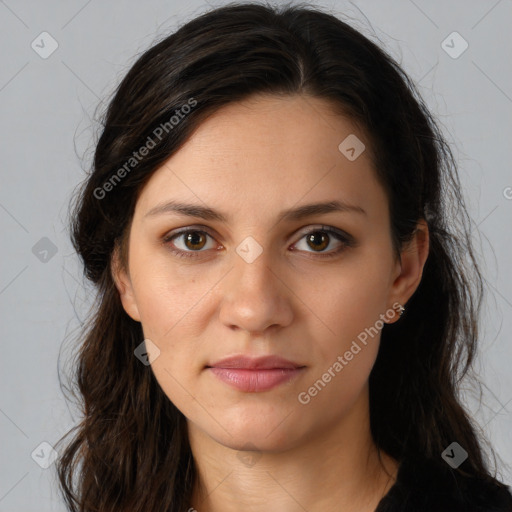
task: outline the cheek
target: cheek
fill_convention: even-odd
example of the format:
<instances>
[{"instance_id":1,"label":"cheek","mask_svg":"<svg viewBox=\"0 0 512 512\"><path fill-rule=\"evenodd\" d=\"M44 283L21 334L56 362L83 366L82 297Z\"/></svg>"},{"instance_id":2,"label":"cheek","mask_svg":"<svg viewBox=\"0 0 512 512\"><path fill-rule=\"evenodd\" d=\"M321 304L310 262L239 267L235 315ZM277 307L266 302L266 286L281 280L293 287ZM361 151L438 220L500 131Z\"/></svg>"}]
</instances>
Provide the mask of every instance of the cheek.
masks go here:
<instances>
[{"instance_id":1,"label":"cheek","mask_svg":"<svg viewBox=\"0 0 512 512\"><path fill-rule=\"evenodd\" d=\"M159 250L139 249L134 248L130 256L130 268L135 297L140 315L145 336L152 338L166 344L176 338L175 332L180 330L184 325L182 321L187 319L192 314L204 295L206 288L211 287L208 276L199 276L197 272L184 273L176 263L171 260L171 256ZM192 269L192 265L186 268Z\"/></svg>"},{"instance_id":2,"label":"cheek","mask_svg":"<svg viewBox=\"0 0 512 512\"><path fill-rule=\"evenodd\" d=\"M130 257L130 268L132 276L132 282L145 338L151 340L158 348L159 354L152 364L152 370L164 391L174 403L179 404L189 399L190 395L182 392L181 386L188 390L192 391L195 385L195 380L205 364L202 356L205 352L201 335L205 328L205 323L211 303L207 291L212 288L218 279L197 269L192 272L193 266L185 266L189 271L184 273L168 256L141 250L134 250Z\"/></svg>"},{"instance_id":3,"label":"cheek","mask_svg":"<svg viewBox=\"0 0 512 512\"><path fill-rule=\"evenodd\" d=\"M197 379L202 368L200 346L202 341L197 335L197 324L202 305L201 298L204 294L203 287L180 276L172 275L170 270L163 271L153 264L139 273L134 284L144 337L151 340L159 348L158 356L151 363L151 370L163 391L178 409L194 416L195 407L191 405L191 396L197 396Z\"/></svg>"},{"instance_id":4,"label":"cheek","mask_svg":"<svg viewBox=\"0 0 512 512\"><path fill-rule=\"evenodd\" d=\"M309 400L309 404L304 406L303 414L323 416L325 421L335 421L345 414L360 397L369 377L378 353L381 331L383 324L380 318L382 300L374 286L370 287L363 284L357 278L350 287L347 281L340 280L340 286L347 286L340 291L332 290L318 298L316 311L323 323L315 322L320 330L313 337L315 345L314 350L316 363L300 390L303 394L300 403Z\"/></svg>"},{"instance_id":5,"label":"cheek","mask_svg":"<svg viewBox=\"0 0 512 512\"><path fill-rule=\"evenodd\" d=\"M321 339L326 334L330 341L328 350L344 351L350 347L352 340L365 337L364 333L370 331L375 334L375 327L382 328L382 322L379 317L386 312L389 289L386 279L388 272L379 261L371 257L366 258L358 256L357 260L352 264L341 265L329 275L317 282L313 292L309 288L308 295L303 295L307 290L302 290L302 296L308 297L307 303L311 311L311 318L316 321L315 317L322 321L318 323L322 333Z\"/></svg>"},{"instance_id":6,"label":"cheek","mask_svg":"<svg viewBox=\"0 0 512 512\"><path fill-rule=\"evenodd\" d=\"M314 336L317 365L302 389L311 400L310 406L317 414L326 414L334 418L345 413L358 398L367 382L378 353L381 331L384 325L381 315L386 313L388 286L386 278L389 272L385 267L387 263L384 259L374 257L379 251L369 252L339 267L327 278L321 281L312 296L310 317L319 330Z\"/></svg>"}]
</instances>

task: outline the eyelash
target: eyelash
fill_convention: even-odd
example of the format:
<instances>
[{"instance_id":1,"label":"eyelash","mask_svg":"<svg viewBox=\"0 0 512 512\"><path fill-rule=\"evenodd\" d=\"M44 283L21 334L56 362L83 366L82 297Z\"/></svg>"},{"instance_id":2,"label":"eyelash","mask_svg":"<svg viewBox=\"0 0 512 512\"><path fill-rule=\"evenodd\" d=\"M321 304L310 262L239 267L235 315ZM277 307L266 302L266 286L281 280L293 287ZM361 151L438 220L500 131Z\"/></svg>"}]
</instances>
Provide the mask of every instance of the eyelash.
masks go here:
<instances>
[{"instance_id":1,"label":"eyelash","mask_svg":"<svg viewBox=\"0 0 512 512\"><path fill-rule=\"evenodd\" d=\"M331 235L339 241L343 243L341 247L333 251L325 253L318 253L312 252L315 258L329 258L337 256L347 248L355 246L355 242L353 237L341 231L325 226L313 229L303 234L299 241L310 234L317 233L326 233ZM169 247L172 253L181 258L195 258L200 257L198 253L205 252L201 250L197 251L185 251L175 248L170 243L172 240L180 236L190 233L202 233L214 238L208 231L206 231L201 226L201 229L188 227L178 232L172 233L164 236L162 242Z\"/></svg>"}]
</instances>

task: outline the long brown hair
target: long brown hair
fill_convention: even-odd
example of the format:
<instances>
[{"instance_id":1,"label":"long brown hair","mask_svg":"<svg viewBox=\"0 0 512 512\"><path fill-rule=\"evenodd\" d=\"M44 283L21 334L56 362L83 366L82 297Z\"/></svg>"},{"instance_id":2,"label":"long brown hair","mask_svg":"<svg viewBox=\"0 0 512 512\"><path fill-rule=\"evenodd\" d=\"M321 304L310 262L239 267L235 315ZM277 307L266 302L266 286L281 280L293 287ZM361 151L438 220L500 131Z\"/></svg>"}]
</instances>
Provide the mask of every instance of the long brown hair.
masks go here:
<instances>
[{"instance_id":1,"label":"long brown hair","mask_svg":"<svg viewBox=\"0 0 512 512\"><path fill-rule=\"evenodd\" d=\"M111 264L114 247L126 240L138 195L153 172L178 150L204 118L228 104L256 94L289 95L301 94L328 100L333 108L362 126L370 138L375 170L389 197L392 242L396 252L412 237L418 219L426 219L430 234L430 250L421 281L400 321L383 327L378 357L370 376L370 413L372 434L377 447L400 461L412 456L439 461L441 452L456 439L470 456L454 473L464 477L490 478L486 459L474 426L458 397L461 378L470 371L478 340L477 319L482 299L482 279L472 247L468 218L452 153L410 78L390 56L348 24L334 16L306 4L276 7L253 3L232 3L197 17L141 54L120 84L102 117L102 132L96 146L92 168L76 197L71 224L73 245L84 263L85 275L97 288L96 307L85 327L72 377L83 418L59 443L74 433L57 462L58 477L64 498L71 511L131 512L184 511L188 508L196 471L189 444L185 418L162 391L151 370L133 355L143 339L142 327L125 313L113 280ZM149 139L156 143L142 159L131 160L138 149L149 144Z\"/></svg>"}]
</instances>

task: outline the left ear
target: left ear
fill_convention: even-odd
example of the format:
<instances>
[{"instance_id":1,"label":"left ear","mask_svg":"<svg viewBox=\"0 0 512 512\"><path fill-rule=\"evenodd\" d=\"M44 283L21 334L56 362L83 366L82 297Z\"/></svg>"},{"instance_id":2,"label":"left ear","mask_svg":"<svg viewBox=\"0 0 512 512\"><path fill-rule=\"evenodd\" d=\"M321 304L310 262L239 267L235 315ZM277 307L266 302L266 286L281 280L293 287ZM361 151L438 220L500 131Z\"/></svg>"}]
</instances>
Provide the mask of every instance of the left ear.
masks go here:
<instances>
[{"instance_id":1,"label":"left ear","mask_svg":"<svg viewBox=\"0 0 512 512\"><path fill-rule=\"evenodd\" d=\"M396 302L404 305L414 293L420 284L424 268L429 252L429 232L427 222L422 218L417 224L413 237L403 249L400 254L401 260L397 262L398 274L393 281L390 297L390 306Z\"/></svg>"}]
</instances>

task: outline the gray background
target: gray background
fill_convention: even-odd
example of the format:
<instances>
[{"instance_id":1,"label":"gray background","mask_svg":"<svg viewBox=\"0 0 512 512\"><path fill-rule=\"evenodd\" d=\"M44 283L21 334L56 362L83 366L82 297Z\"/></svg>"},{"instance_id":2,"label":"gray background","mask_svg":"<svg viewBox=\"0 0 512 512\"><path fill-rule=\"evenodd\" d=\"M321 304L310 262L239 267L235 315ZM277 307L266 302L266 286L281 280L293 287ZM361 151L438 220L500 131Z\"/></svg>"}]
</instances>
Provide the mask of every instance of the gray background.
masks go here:
<instances>
[{"instance_id":1,"label":"gray background","mask_svg":"<svg viewBox=\"0 0 512 512\"><path fill-rule=\"evenodd\" d=\"M1 455L0 474L0 511L63 511L52 466L43 470L30 455L35 451L43 462L49 453L42 441L52 445L75 423L76 411L66 403L59 387L57 363L60 348L64 359L68 361L74 337L93 299L68 238L67 209L73 188L84 178L82 168L89 164L97 127L92 120L97 103L108 100L113 89L137 57L162 33L167 33L212 6L224 4L193 1L44 1L0 0L0 40L2 51L0 71L1 149L0 222L2 237L0 292L2 356L0 360L2 391L0 398ZM512 348L510 340L512 325L512 274L510 269L512 190L510 151L512 101L511 40L512 2L508 0L368 1L316 3L352 17L354 26L387 48L417 83L430 108L435 112L457 157L488 293L482 316L482 346L476 369L484 383L481 406L478 391L466 385L465 399L477 423L489 438L498 456L498 476L508 484L512 483ZM56 51L44 60L30 45L45 30L59 43ZM470 46L455 59L443 49L441 43L456 30ZM453 53L462 50L461 41L447 39ZM49 39L45 39L45 50L50 48Z\"/></svg>"}]
</instances>

